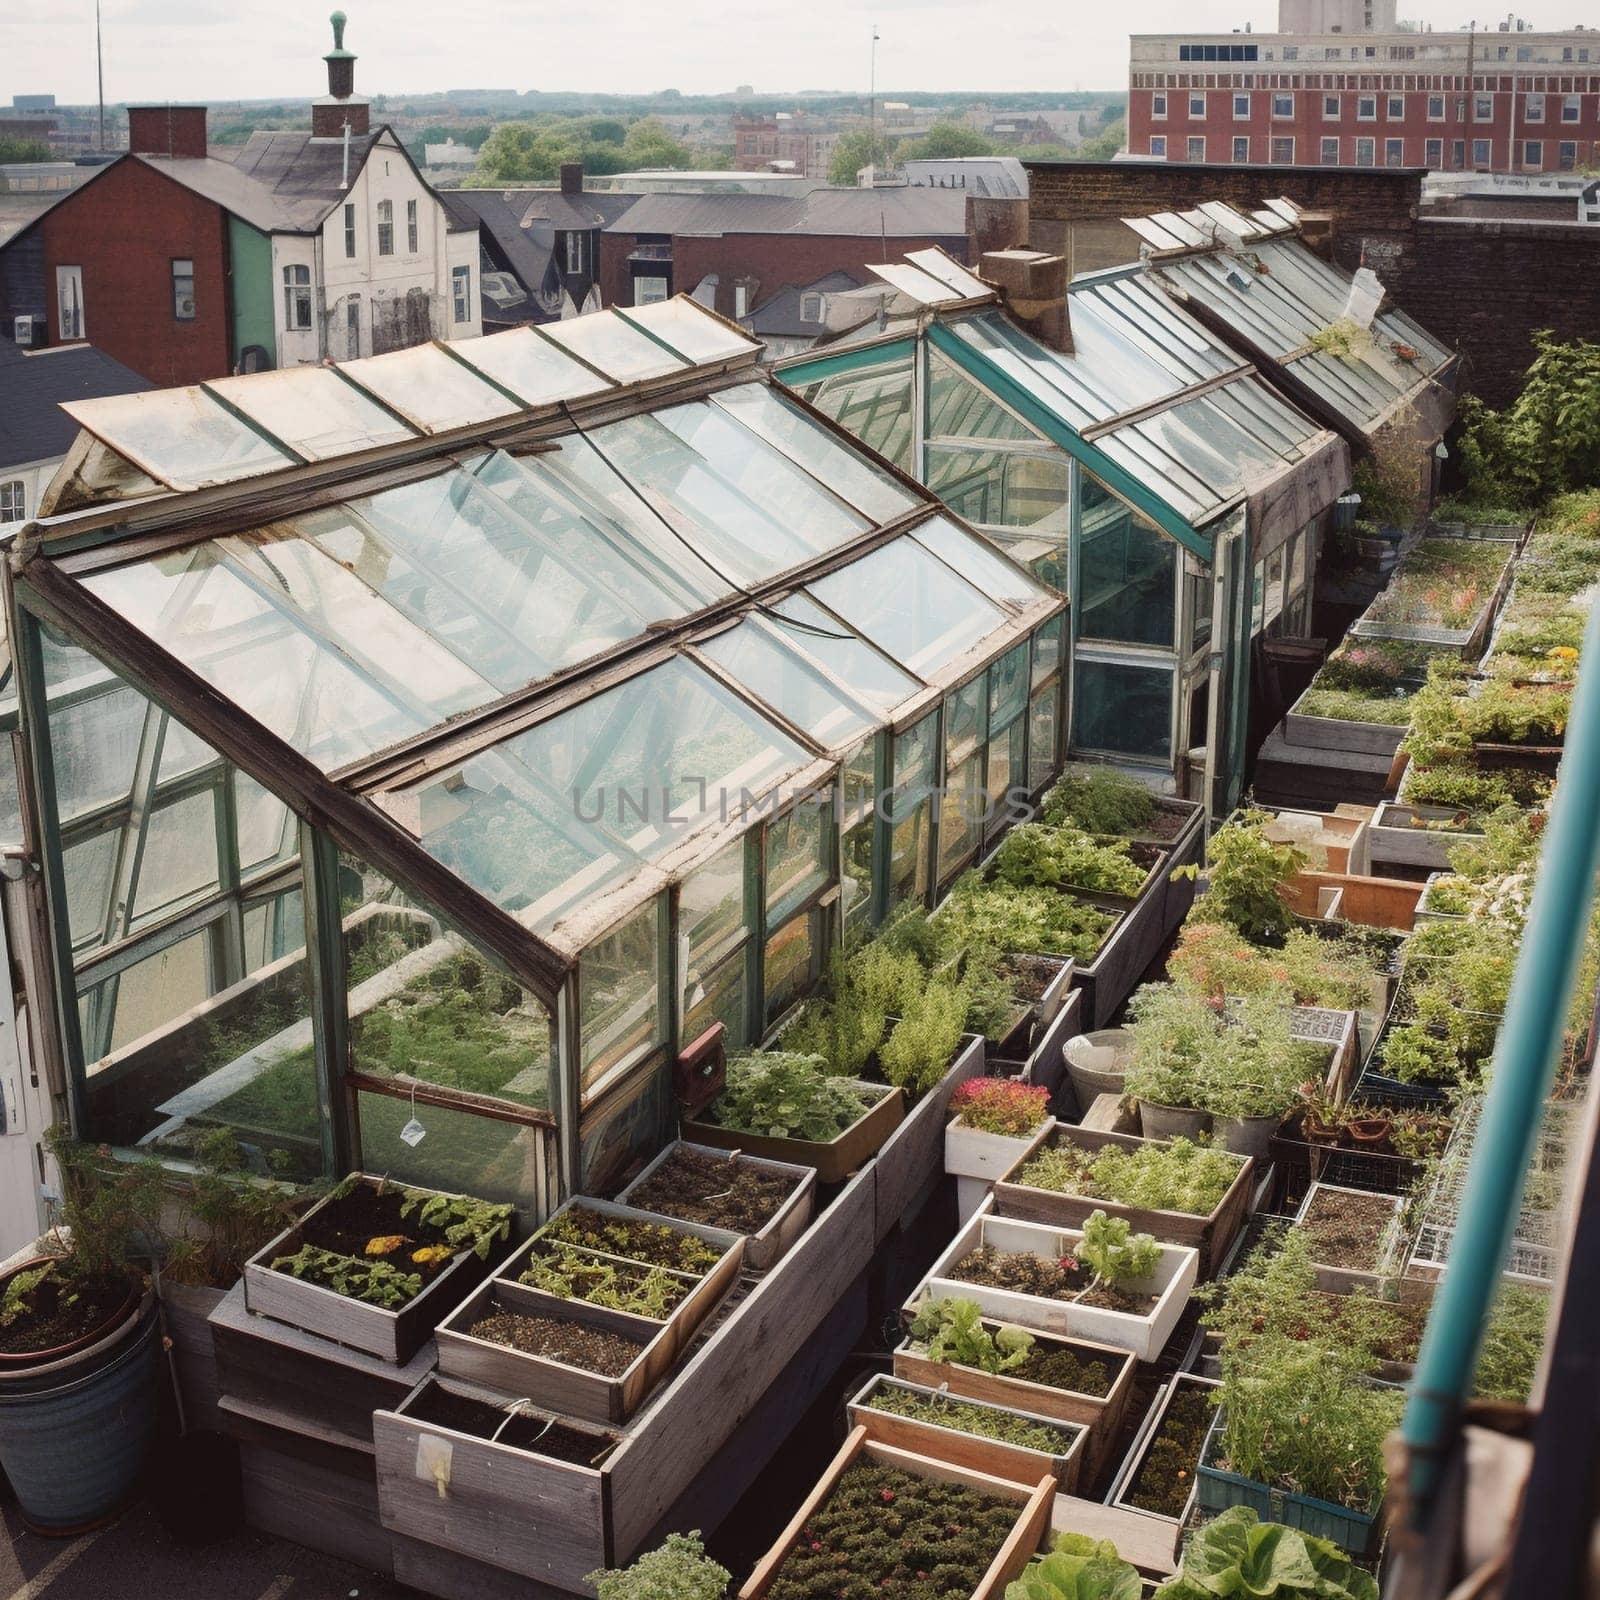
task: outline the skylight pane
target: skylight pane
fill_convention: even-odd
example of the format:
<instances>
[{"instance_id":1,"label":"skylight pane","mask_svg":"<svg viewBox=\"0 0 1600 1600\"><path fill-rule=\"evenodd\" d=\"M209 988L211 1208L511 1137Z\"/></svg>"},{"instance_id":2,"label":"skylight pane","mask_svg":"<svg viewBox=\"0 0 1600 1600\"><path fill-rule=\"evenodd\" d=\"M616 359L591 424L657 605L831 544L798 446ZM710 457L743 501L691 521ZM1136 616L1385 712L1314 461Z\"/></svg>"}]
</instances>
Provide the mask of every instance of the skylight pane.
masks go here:
<instances>
[{"instance_id":1,"label":"skylight pane","mask_svg":"<svg viewBox=\"0 0 1600 1600\"><path fill-rule=\"evenodd\" d=\"M124 458L173 489L193 489L258 475L292 465L293 459L225 409L200 388L191 387L65 403L63 410Z\"/></svg>"},{"instance_id":2,"label":"skylight pane","mask_svg":"<svg viewBox=\"0 0 1600 1600\"><path fill-rule=\"evenodd\" d=\"M766 613L767 618L797 651L826 666L833 674L849 683L854 694L883 711L892 711L913 698L926 686L901 668L836 617L830 615L803 592L786 596Z\"/></svg>"},{"instance_id":3,"label":"skylight pane","mask_svg":"<svg viewBox=\"0 0 1600 1600\"><path fill-rule=\"evenodd\" d=\"M207 387L269 434L309 460L327 459L417 437L415 431L326 367L302 366L214 381Z\"/></svg>"},{"instance_id":4,"label":"skylight pane","mask_svg":"<svg viewBox=\"0 0 1600 1600\"><path fill-rule=\"evenodd\" d=\"M514 394L532 408L564 399L575 399L604 391L612 387L606 378L592 372L530 328L520 328L475 339L458 341L454 348L470 365Z\"/></svg>"},{"instance_id":5,"label":"skylight pane","mask_svg":"<svg viewBox=\"0 0 1600 1600\"><path fill-rule=\"evenodd\" d=\"M520 407L435 344L423 344L350 363L341 369L346 376L377 397L422 432L435 433L516 414Z\"/></svg>"},{"instance_id":6,"label":"skylight pane","mask_svg":"<svg viewBox=\"0 0 1600 1600\"><path fill-rule=\"evenodd\" d=\"M963 576L982 594L1019 606L1026 606L1048 598L1048 591L1024 571L1000 555L982 539L968 533L946 518L937 517L916 527L913 537Z\"/></svg>"},{"instance_id":7,"label":"skylight pane","mask_svg":"<svg viewBox=\"0 0 1600 1600\"><path fill-rule=\"evenodd\" d=\"M683 371L688 364L610 311L598 311L543 326L542 334L620 383L634 382Z\"/></svg>"},{"instance_id":8,"label":"skylight pane","mask_svg":"<svg viewBox=\"0 0 1600 1600\"><path fill-rule=\"evenodd\" d=\"M668 300L629 309L621 315L630 323L645 329L691 363L706 364L755 353L758 348L757 342L712 315L683 295Z\"/></svg>"}]
</instances>

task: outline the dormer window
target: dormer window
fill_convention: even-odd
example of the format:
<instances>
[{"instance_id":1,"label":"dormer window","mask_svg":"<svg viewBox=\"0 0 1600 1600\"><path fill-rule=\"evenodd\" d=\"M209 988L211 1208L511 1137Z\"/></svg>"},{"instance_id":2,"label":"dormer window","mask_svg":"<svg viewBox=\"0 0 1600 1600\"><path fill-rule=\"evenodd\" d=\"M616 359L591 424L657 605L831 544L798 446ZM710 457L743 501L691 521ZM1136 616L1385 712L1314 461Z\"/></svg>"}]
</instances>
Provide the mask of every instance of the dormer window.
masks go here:
<instances>
[{"instance_id":1,"label":"dormer window","mask_svg":"<svg viewBox=\"0 0 1600 1600\"><path fill-rule=\"evenodd\" d=\"M580 231L571 231L564 234L565 244L565 269L568 274L582 274L585 270L585 235Z\"/></svg>"},{"instance_id":2,"label":"dormer window","mask_svg":"<svg viewBox=\"0 0 1600 1600\"><path fill-rule=\"evenodd\" d=\"M821 323L823 316L823 295L818 292L808 292L802 296L801 307L801 320L811 323Z\"/></svg>"}]
</instances>

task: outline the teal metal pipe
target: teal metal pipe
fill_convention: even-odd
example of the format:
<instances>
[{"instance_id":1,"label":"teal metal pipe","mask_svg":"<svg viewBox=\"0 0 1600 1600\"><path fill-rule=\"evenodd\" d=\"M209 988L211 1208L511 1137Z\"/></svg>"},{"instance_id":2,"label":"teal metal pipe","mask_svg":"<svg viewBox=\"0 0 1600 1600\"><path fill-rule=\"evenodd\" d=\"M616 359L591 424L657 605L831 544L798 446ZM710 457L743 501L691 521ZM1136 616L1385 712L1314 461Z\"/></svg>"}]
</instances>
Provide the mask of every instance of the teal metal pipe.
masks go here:
<instances>
[{"instance_id":1,"label":"teal metal pipe","mask_svg":"<svg viewBox=\"0 0 1600 1600\"><path fill-rule=\"evenodd\" d=\"M1484 1324L1500 1284L1560 1047L1586 937L1600 854L1600 609L1595 607L1586 626L1583 656L1540 865L1447 1264L1434 1297L1401 1430L1410 1455L1409 1491L1413 1525L1421 1532L1429 1525L1435 1495L1475 1373Z\"/></svg>"}]
</instances>

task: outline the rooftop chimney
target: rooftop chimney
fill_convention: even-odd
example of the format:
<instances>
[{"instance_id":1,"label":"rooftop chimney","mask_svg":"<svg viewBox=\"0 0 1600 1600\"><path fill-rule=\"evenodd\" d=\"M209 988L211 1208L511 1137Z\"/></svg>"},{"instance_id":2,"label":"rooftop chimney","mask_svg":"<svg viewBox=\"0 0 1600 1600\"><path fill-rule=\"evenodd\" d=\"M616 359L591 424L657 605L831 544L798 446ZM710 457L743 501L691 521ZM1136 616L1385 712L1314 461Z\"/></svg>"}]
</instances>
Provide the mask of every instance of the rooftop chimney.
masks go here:
<instances>
[{"instance_id":1,"label":"rooftop chimney","mask_svg":"<svg viewBox=\"0 0 1600 1600\"><path fill-rule=\"evenodd\" d=\"M184 158L204 158L207 154L207 108L203 106L129 106L129 150L136 154Z\"/></svg>"},{"instance_id":2,"label":"rooftop chimney","mask_svg":"<svg viewBox=\"0 0 1600 1600\"><path fill-rule=\"evenodd\" d=\"M559 172L560 182L560 192L567 195L577 195L582 193L584 181L584 168L580 162L566 162L561 164Z\"/></svg>"},{"instance_id":3,"label":"rooftop chimney","mask_svg":"<svg viewBox=\"0 0 1600 1600\"><path fill-rule=\"evenodd\" d=\"M356 56L344 48L343 39L347 19L343 11L334 11L329 18L333 28L334 48L324 57L328 70L328 95L312 103L312 134L314 138L343 138L347 124L352 135L360 136L369 133L369 102L354 95L354 67Z\"/></svg>"},{"instance_id":4,"label":"rooftop chimney","mask_svg":"<svg viewBox=\"0 0 1600 1600\"><path fill-rule=\"evenodd\" d=\"M1066 258L1024 248L983 253L978 274L1000 291L1009 314L1028 331L1053 348L1068 355L1075 353L1068 300Z\"/></svg>"}]
</instances>

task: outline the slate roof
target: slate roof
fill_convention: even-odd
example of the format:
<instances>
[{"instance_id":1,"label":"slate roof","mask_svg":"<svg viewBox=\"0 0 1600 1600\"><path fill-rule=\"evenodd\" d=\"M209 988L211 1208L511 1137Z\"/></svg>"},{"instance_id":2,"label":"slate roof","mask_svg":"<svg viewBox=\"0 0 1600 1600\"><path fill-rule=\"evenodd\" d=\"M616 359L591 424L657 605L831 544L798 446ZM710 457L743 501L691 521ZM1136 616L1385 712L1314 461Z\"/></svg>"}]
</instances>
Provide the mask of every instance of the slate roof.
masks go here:
<instances>
[{"instance_id":1,"label":"slate roof","mask_svg":"<svg viewBox=\"0 0 1600 1600\"><path fill-rule=\"evenodd\" d=\"M88 345L59 346L28 355L6 340L0 340L0 469L64 456L80 432L77 424L58 408L60 402L150 391L155 385L96 348Z\"/></svg>"},{"instance_id":2,"label":"slate roof","mask_svg":"<svg viewBox=\"0 0 1600 1600\"><path fill-rule=\"evenodd\" d=\"M633 235L790 234L900 238L941 238L966 240L965 197L960 191L899 186L869 189L819 187L802 196L737 193L643 195L607 232Z\"/></svg>"},{"instance_id":3,"label":"slate roof","mask_svg":"<svg viewBox=\"0 0 1600 1600\"><path fill-rule=\"evenodd\" d=\"M817 293L834 295L861 287L861 281L853 274L841 270L832 272L805 286L785 285L743 319L743 325L756 334L764 337L819 338L827 329L826 311L819 320L808 320L801 315L806 295Z\"/></svg>"}]
</instances>

